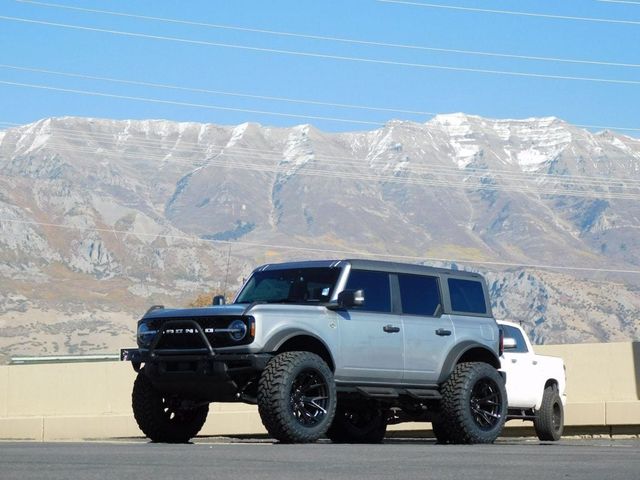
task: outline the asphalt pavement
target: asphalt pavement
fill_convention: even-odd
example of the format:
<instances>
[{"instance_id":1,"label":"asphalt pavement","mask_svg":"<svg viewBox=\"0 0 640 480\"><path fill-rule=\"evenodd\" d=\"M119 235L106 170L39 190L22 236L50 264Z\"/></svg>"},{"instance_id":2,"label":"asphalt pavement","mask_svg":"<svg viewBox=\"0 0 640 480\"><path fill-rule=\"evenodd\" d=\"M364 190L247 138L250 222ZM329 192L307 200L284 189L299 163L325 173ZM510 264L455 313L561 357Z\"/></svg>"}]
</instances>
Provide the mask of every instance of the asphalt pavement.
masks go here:
<instances>
[{"instance_id":1,"label":"asphalt pavement","mask_svg":"<svg viewBox=\"0 0 640 480\"><path fill-rule=\"evenodd\" d=\"M438 445L429 440L391 439L380 445L339 445L326 442L304 445L283 445L262 439L236 439L214 437L196 439L193 444L180 445L152 444L145 440L97 441L53 443L0 442L0 480L21 479L73 480L110 479L242 479L279 480L344 479L456 479L525 480L529 479L640 480L640 440L569 439L556 443L547 443L526 439L500 439L496 444L462 446Z\"/></svg>"}]
</instances>

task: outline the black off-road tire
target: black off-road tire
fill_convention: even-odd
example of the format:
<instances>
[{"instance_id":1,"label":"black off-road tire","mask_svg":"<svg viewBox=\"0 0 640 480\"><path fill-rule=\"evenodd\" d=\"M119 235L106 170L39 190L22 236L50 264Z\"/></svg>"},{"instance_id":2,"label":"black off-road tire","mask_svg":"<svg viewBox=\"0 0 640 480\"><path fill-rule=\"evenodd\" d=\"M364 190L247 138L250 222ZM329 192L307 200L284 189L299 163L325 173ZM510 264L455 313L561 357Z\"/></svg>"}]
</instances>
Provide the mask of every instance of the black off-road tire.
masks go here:
<instances>
[{"instance_id":1,"label":"black off-road tire","mask_svg":"<svg viewBox=\"0 0 640 480\"><path fill-rule=\"evenodd\" d=\"M441 411L445 435L449 437L449 443L464 444L493 443L502 431L507 415L507 396L504 381L498 371L489 364L479 362L459 363L442 387Z\"/></svg>"},{"instance_id":2,"label":"black off-road tire","mask_svg":"<svg viewBox=\"0 0 640 480\"><path fill-rule=\"evenodd\" d=\"M156 390L144 373L140 372L135 380L132 395L132 405L135 419L143 433L151 440L158 443L187 443L191 439L196 436L206 421L209 408L208 404L186 407L182 405L182 401L176 398L166 397Z\"/></svg>"},{"instance_id":3,"label":"black off-road tire","mask_svg":"<svg viewBox=\"0 0 640 480\"><path fill-rule=\"evenodd\" d=\"M534 420L534 427L539 440L544 441L559 441L562 435L564 426L564 416L563 405L558 391L556 386L547 386L544 391L540 409L536 412Z\"/></svg>"},{"instance_id":4,"label":"black off-road tire","mask_svg":"<svg viewBox=\"0 0 640 480\"><path fill-rule=\"evenodd\" d=\"M271 436L283 443L305 443L314 442L325 434L333 420L336 408L337 398L333 374L325 362L316 354L298 351L282 353L271 359L262 373L259 381L257 398L259 413L265 427Z\"/></svg>"},{"instance_id":5,"label":"black off-road tire","mask_svg":"<svg viewBox=\"0 0 640 480\"><path fill-rule=\"evenodd\" d=\"M351 402L343 403L339 401L333 422L327 431L326 436L335 443L362 443L367 444L382 443L386 432L387 424L388 411L382 408L375 402L364 400L360 402Z\"/></svg>"},{"instance_id":6,"label":"black off-road tire","mask_svg":"<svg viewBox=\"0 0 640 480\"><path fill-rule=\"evenodd\" d=\"M453 443L450 435L447 429L447 426L444 421L440 420L433 420L432 423L432 429L434 436L439 444L448 444Z\"/></svg>"}]
</instances>

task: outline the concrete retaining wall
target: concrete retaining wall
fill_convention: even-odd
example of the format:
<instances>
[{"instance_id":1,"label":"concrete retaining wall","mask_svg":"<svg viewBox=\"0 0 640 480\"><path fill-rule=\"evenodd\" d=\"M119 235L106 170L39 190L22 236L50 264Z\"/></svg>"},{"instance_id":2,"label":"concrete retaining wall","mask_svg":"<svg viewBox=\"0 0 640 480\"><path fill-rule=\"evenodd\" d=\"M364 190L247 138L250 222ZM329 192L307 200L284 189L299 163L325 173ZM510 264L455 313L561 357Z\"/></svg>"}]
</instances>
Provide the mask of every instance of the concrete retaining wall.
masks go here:
<instances>
[{"instance_id":1,"label":"concrete retaining wall","mask_svg":"<svg viewBox=\"0 0 640 480\"><path fill-rule=\"evenodd\" d=\"M128 363L112 362L80 363L0 366L0 439L38 440L42 441L90 438L107 438L141 436L131 412L131 390L135 374ZM640 343L622 343L539 346L538 353L560 356L566 361L568 382L567 391L566 426L571 427L592 427L614 433L616 428L625 433L640 434ZM213 404L201 435L265 434L255 407L242 404ZM402 424L390 430L421 430L428 428L428 424ZM514 426L522 426L520 421L508 423Z\"/></svg>"}]
</instances>

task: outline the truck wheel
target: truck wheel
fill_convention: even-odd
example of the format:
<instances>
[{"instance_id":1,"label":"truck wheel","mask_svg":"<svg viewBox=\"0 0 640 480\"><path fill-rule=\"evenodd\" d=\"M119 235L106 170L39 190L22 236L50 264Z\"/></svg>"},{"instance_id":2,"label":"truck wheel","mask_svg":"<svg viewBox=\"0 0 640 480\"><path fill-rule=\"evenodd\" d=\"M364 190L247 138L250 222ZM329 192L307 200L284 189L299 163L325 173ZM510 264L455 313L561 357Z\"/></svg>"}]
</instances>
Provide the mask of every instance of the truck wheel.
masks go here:
<instances>
[{"instance_id":1,"label":"truck wheel","mask_svg":"<svg viewBox=\"0 0 640 480\"><path fill-rule=\"evenodd\" d=\"M332 372L324 361L316 354L298 351L279 354L269 361L259 380L257 400L259 412L263 423L270 435L283 443L306 443L315 441L326 433L333 420L336 407L336 391Z\"/></svg>"},{"instance_id":2,"label":"truck wheel","mask_svg":"<svg viewBox=\"0 0 640 480\"><path fill-rule=\"evenodd\" d=\"M387 425L387 410L381 408L374 402L364 402L361 404L352 403L342 404L339 401L334 419L326 434L329 439L336 443L381 443L385 436Z\"/></svg>"},{"instance_id":3,"label":"truck wheel","mask_svg":"<svg viewBox=\"0 0 640 480\"><path fill-rule=\"evenodd\" d=\"M540 409L536 412L534 420L534 427L538 438L542 441L557 441L562 437L564 422L564 415L562 402L556 386L549 386L545 388Z\"/></svg>"},{"instance_id":4,"label":"truck wheel","mask_svg":"<svg viewBox=\"0 0 640 480\"><path fill-rule=\"evenodd\" d=\"M166 443L186 443L199 432L206 420L209 408L208 404L193 406L186 406L182 399L166 397L154 389L150 381L143 372L140 372L135 380L132 395L132 405L135 419L143 433L153 442Z\"/></svg>"},{"instance_id":5,"label":"truck wheel","mask_svg":"<svg viewBox=\"0 0 640 480\"><path fill-rule=\"evenodd\" d=\"M502 431L507 415L507 396L503 379L496 369L484 362L459 363L442 387L442 420L444 424L444 431L451 443L475 444L480 443L493 443Z\"/></svg>"},{"instance_id":6,"label":"truck wheel","mask_svg":"<svg viewBox=\"0 0 640 480\"><path fill-rule=\"evenodd\" d=\"M432 423L432 430L434 435L436 439L438 444L448 444L452 443L452 439L447 429L447 425L441 420L433 420Z\"/></svg>"}]
</instances>

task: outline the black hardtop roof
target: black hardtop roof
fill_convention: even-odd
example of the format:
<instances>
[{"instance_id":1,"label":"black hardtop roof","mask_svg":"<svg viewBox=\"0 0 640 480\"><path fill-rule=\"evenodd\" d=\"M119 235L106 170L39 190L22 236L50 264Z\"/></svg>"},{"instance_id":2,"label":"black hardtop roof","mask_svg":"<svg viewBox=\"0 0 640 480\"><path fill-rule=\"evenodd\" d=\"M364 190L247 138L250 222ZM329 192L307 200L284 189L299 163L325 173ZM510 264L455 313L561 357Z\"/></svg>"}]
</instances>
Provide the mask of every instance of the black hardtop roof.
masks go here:
<instances>
[{"instance_id":1,"label":"black hardtop roof","mask_svg":"<svg viewBox=\"0 0 640 480\"><path fill-rule=\"evenodd\" d=\"M397 273L443 275L481 279L481 275L477 273L444 268L440 268L423 265L363 259L338 259L334 260L321 260L289 262L263 265L254 270L258 271L297 268L340 268L349 263L354 269L383 271Z\"/></svg>"}]
</instances>

